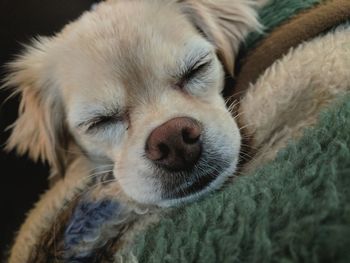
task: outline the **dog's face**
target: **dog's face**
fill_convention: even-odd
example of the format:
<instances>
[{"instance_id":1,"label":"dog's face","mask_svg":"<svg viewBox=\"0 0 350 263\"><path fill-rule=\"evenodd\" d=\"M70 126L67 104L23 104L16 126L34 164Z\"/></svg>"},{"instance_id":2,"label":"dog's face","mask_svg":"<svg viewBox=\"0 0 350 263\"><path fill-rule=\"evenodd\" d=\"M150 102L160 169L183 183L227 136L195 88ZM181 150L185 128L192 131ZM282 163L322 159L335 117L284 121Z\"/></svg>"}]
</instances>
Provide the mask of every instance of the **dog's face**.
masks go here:
<instances>
[{"instance_id":1,"label":"dog's face","mask_svg":"<svg viewBox=\"0 0 350 263\"><path fill-rule=\"evenodd\" d=\"M224 79L223 63L228 71L232 71L233 57L239 43L227 43L227 34L215 32L218 27L210 12L212 3L208 0L206 5L198 5L198 1L128 1L118 0L102 4L65 28L61 33L50 39L41 39L11 66L13 73L9 76L7 84L19 86L22 93L22 114L16 124L9 144L10 148L16 147L21 152L28 151L34 158L41 157L48 160L57 168L65 165L65 156L70 152L64 150L75 143L88 157L97 169L104 164L112 164L114 177L125 194L138 202L146 204L168 205L191 199L218 187L235 171L240 147L239 129L227 109L221 95ZM246 27L237 31L237 41L252 27L257 25L251 5L237 1L238 8L243 8L250 17L246 18Z\"/></svg>"}]
</instances>

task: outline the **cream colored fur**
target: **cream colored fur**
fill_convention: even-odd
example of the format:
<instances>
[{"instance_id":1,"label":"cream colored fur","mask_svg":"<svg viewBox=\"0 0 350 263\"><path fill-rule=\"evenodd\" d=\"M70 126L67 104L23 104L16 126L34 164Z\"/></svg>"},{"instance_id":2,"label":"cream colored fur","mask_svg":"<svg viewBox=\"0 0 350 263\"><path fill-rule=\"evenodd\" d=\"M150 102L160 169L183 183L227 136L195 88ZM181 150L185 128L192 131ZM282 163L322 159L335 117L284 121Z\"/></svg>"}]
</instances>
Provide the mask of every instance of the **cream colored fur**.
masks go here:
<instances>
[{"instance_id":1,"label":"cream colored fur","mask_svg":"<svg viewBox=\"0 0 350 263\"><path fill-rule=\"evenodd\" d=\"M96 171L107 164L113 165L116 193L120 190L132 199L141 203L167 206L195 198L219 187L228 176L235 172L240 146L240 136L238 128L227 109L220 93L223 89L224 73L219 57L229 73L233 71L232 62L239 46L249 31L259 28L255 10L259 1L199 1L121 0L115 1L111 0L100 4L66 27L53 38L40 38L27 48L21 56L9 65L10 71L6 85L15 87L15 92L22 96L20 115L14 126L7 148L16 149L19 154L28 153L35 160L40 159L49 162L56 176L62 176L72 160L83 153L88 155ZM146 139L154 129L175 117L191 117L203 125L203 152L230 165L220 171L220 176L201 191L183 197L164 200L163 196L166 186L159 178L166 176L166 172L160 174L144 156ZM208 64L205 71L180 87L181 74L195 61ZM111 116L116 119L113 124L91 129L100 117Z\"/></svg>"},{"instance_id":2,"label":"cream colored fur","mask_svg":"<svg viewBox=\"0 0 350 263\"><path fill-rule=\"evenodd\" d=\"M100 4L66 27L52 38L39 38L26 48L22 55L8 66L10 71L5 85L13 88L21 97L20 115L13 128L7 149L16 149L19 154L27 153L35 160L42 159L51 165L57 182L42 198L29 215L19 232L11 254L10 263L26 262L42 233L47 231L66 201L73 199L77 188L83 187L91 171L103 171L106 164L112 166L115 179L105 194L114 194L116 198L131 200L146 204L167 206L194 199L218 187L235 172L240 146L240 136L238 127L227 109L220 93L223 89L224 73L223 64L227 72L232 74L234 57L240 44L249 31L259 29L256 13L259 1L234 0L204 1L148 0L111 0ZM179 199L163 200L162 193L164 187L156 176L157 172L144 157L145 141L153 129L172 118L181 116L191 117L201 122L205 132L205 143L211 147L209 154L214 155L228 165L211 184L197 192ZM204 73L182 86L178 86L179 76L187 63L200 61L209 65ZM120 109L121 120L106 128L87 132L95 114L108 114Z\"/></svg>"}]
</instances>

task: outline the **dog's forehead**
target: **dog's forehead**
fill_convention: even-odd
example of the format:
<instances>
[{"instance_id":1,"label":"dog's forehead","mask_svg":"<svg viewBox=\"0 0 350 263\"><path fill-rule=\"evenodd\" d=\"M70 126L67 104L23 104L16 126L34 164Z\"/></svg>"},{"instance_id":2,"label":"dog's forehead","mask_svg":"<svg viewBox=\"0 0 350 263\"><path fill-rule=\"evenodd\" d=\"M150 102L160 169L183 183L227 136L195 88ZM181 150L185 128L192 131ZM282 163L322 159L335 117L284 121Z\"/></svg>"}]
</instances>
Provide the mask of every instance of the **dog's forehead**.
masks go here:
<instances>
[{"instance_id":1,"label":"dog's forehead","mask_svg":"<svg viewBox=\"0 0 350 263\"><path fill-rule=\"evenodd\" d=\"M182 57L199 42L204 40L193 27L175 7L169 4L162 4L158 1L117 1L114 3L102 4L96 10L85 15L80 19L66 28L61 35L64 40L67 61L63 62L67 82L65 86L69 86L69 93L75 88L81 95L84 88L87 96L106 98L120 97L122 93L138 94L144 92L150 93L150 88L159 88L166 79Z\"/></svg>"}]
</instances>

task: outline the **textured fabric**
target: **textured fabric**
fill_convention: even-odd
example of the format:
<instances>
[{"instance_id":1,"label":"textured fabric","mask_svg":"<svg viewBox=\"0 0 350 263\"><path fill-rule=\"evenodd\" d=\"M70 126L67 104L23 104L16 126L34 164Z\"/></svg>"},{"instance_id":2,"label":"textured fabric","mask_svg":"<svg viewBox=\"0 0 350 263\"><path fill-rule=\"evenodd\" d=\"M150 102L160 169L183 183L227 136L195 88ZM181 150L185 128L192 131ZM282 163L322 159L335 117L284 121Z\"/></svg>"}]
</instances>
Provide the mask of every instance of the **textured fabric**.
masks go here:
<instances>
[{"instance_id":1,"label":"textured fabric","mask_svg":"<svg viewBox=\"0 0 350 263\"><path fill-rule=\"evenodd\" d=\"M264 35L268 34L272 30L283 22L287 20L302 10L304 10L324 1L325 0L269 0L268 4L260 11L259 15L261 23L264 25L265 29L263 33L259 32L255 32L250 34L250 35L246 41L246 47L249 49L253 47L258 41L262 39Z\"/></svg>"},{"instance_id":2,"label":"textured fabric","mask_svg":"<svg viewBox=\"0 0 350 263\"><path fill-rule=\"evenodd\" d=\"M350 58L350 23L345 23L328 32L289 50L282 58L278 60L262 74L255 83L251 84L244 97L240 100L239 107L240 121L246 128L246 133L251 136L250 147L254 155L254 160L250 160L248 165L243 165L244 172L253 171L267 162L274 159L278 151L285 147L291 139L297 139L302 136L305 128L315 125L318 121L320 111L331 102L335 100L337 95L350 92L350 76L349 72Z\"/></svg>"},{"instance_id":3,"label":"textured fabric","mask_svg":"<svg viewBox=\"0 0 350 263\"><path fill-rule=\"evenodd\" d=\"M104 245L105 240L100 241L101 237L102 228L119 218L118 217L120 206L120 204L111 200L103 200L95 202L87 201L83 199L77 206L74 211L66 228L64 235L64 259L68 262L91 262L93 256L94 250L96 247ZM108 229L110 233L112 231Z\"/></svg>"},{"instance_id":4,"label":"textured fabric","mask_svg":"<svg viewBox=\"0 0 350 263\"><path fill-rule=\"evenodd\" d=\"M261 74L277 60L287 53L289 49L294 48L303 42L307 41L350 19L350 1L346 0L332 0L316 6L298 15L273 31L252 51L245 57L234 88L231 92L239 95L233 99L238 99L244 95L244 90L248 89L249 83L254 83Z\"/></svg>"},{"instance_id":5,"label":"textured fabric","mask_svg":"<svg viewBox=\"0 0 350 263\"><path fill-rule=\"evenodd\" d=\"M322 114L318 128L307 131L304 137L297 143L291 143L288 148L282 151L274 162L264 167L252 175L237 178L231 186L207 199L180 210L174 211L173 216L164 218L159 225L137 237L131 253L142 262L299 262L350 262L350 199L350 98L348 97L342 106L340 102L331 111Z\"/></svg>"}]
</instances>

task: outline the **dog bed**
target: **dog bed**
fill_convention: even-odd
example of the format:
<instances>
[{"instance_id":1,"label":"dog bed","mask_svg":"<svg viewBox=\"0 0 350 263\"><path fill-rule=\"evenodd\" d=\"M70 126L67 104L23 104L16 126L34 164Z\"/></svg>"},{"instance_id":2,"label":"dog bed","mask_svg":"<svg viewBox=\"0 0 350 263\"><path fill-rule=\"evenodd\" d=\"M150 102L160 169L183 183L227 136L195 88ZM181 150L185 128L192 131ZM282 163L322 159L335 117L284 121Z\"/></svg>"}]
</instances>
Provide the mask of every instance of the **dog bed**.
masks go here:
<instances>
[{"instance_id":1,"label":"dog bed","mask_svg":"<svg viewBox=\"0 0 350 263\"><path fill-rule=\"evenodd\" d=\"M258 57L256 52L281 28L288 25L288 20L294 21L301 12L316 12L308 9L318 5L321 1L311 0L273 0L260 12L265 28L265 34L255 33L248 38L238 76L234 95L240 97L240 121L245 124L246 135L249 139L249 147L254 150L255 157L249 155L241 170L242 176L237 177L223 189L195 203L183 207L167 210L143 210L138 207L130 207L112 198L95 195L96 191L103 191L103 183L108 181L108 174L100 177L98 187L94 187L93 192L85 190L97 185L92 176L85 180L68 177L58 182L43 196L21 228L10 253L10 263L26 262L234 262L349 262L350 228L350 134L350 98L347 94L350 89L350 26L344 14L338 22L333 20L316 33L305 36L307 42L290 44L291 49L280 52L275 61L255 70L248 82L242 76L251 66L250 62ZM349 8L349 1L334 0L323 4L342 15L345 8ZM335 15L331 11L321 18L325 20ZM69 169L79 166L80 159ZM324 6L316 6L317 11Z\"/></svg>"}]
</instances>

